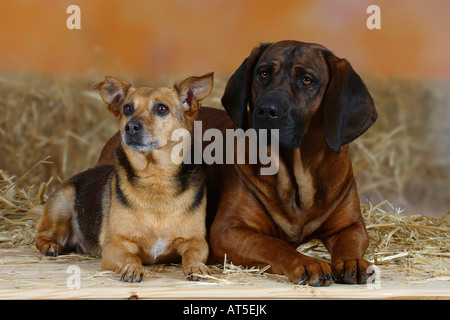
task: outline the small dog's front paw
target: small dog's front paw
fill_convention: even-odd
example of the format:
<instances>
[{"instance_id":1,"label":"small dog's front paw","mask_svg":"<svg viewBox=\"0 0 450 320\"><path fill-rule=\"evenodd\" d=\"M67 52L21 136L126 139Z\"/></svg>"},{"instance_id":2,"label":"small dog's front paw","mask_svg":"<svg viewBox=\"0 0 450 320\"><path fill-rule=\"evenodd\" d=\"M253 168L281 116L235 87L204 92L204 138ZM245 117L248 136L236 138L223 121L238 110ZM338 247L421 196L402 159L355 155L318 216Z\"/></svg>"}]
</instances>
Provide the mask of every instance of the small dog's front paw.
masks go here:
<instances>
[{"instance_id":1,"label":"small dog's front paw","mask_svg":"<svg viewBox=\"0 0 450 320\"><path fill-rule=\"evenodd\" d=\"M38 249L40 251L45 255L57 257L63 250L63 246L55 242L47 240L41 238L36 241L36 246Z\"/></svg>"},{"instance_id":2,"label":"small dog's front paw","mask_svg":"<svg viewBox=\"0 0 450 320\"><path fill-rule=\"evenodd\" d=\"M194 281L198 281L204 279L205 279L204 275L210 275L210 271L208 267L202 263L198 263L200 264L194 264L184 267L184 273L185 275L187 280Z\"/></svg>"},{"instance_id":3,"label":"small dog's front paw","mask_svg":"<svg viewBox=\"0 0 450 320\"><path fill-rule=\"evenodd\" d=\"M145 272L145 270L142 265L136 264L127 264L122 268L117 271L120 275L120 280L126 282L139 282L143 281Z\"/></svg>"}]
</instances>

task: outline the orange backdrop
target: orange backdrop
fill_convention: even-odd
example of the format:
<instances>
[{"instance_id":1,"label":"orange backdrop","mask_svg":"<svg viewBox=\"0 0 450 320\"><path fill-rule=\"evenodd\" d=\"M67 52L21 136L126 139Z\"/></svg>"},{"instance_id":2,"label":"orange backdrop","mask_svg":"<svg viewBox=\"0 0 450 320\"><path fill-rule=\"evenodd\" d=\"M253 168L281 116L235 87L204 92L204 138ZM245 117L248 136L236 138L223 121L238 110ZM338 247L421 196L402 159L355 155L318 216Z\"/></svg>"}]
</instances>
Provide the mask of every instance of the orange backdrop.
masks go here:
<instances>
[{"instance_id":1,"label":"orange backdrop","mask_svg":"<svg viewBox=\"0 0 450 320\"><path fill-rule=\"evenodd\" d=\"M90 71L114 75L126 73L148 78L154 78L193 73L198 74L214 70L218 73L229 73L235 70L257 43L289 39L321 43L341 57L346 57L359 73L403 77L448 77L450 73L449 53L450 11L450 0L414 1L316 0L312 1L266 0L237 1L233 0L167 0L163 1L115 0L15 0L0 2L0 71L33 71L48 74L79 75ZM81 30L68 30L66 26L67 15L66 10L71 3L81 7ZM365 26L368 15L365 10L373 3L381 7L381 30L370 30Z\"/></svg>"}]
</instances>

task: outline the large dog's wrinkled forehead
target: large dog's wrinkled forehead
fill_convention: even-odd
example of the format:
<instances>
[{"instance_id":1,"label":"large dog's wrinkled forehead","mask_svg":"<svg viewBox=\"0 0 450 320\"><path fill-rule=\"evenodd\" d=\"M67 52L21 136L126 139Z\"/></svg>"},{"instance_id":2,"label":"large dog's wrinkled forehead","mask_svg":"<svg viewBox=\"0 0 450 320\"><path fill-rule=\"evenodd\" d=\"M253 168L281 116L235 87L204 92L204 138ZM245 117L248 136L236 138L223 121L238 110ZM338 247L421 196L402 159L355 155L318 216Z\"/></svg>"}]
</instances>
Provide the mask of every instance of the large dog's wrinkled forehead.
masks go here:
<instances>
[{"instance_id":1,"label":"large dog's wrinkled forehead","mask_svg":"<svg viewBox=\"0 0 450 320\"><path fill-rule=\"evenodd\" d=\"M283 41L272 44L264 51L256 64L255 69L263 65L267 65L272 67L276 70L283 68L293 69L296 68L306 68L314 70L319 75L322 77L328 75L328 68L325 59L323 58L322 51L324 50L329 51L326 48L318 44L295 41Z\"/></svg>"},{"instance_id":2,"label":"large dog's wrinkled forehead","mask_svg":"<svg viewBox=\"0 0 450 320\"><path fill-rule=\"evenodd\" d=\"M286 58L291 57L293 53L299 53L302 51L306 52L310 51L311 52L313 51L317 52L321 50L329 50L321 45L313 43L309 43L297 41L290 40L286 40L271 44L266 50L265 53L269 53L279 55L288 55L284 57ZM264 53L261 57L262 58L264 57Z\"/></svg>"}]
</instances>

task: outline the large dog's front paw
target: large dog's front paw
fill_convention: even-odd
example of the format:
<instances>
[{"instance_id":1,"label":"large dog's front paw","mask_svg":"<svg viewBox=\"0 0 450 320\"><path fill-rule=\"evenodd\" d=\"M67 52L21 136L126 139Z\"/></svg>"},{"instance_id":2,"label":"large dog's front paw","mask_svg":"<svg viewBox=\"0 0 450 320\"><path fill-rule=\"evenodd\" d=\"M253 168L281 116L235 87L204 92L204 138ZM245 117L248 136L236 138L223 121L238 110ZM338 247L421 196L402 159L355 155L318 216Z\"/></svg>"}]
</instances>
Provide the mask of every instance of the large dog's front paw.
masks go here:
<instances>
[{"instance_id":1,"label":"large dog's front paw","mask_svg":"<svg viewBox=\"0 0 450 320\"><path fill-rule=\"evenodd\" d=\"M145 270L142 265L136 264L128 264L123 267L117 270L117 273L119 273L121 277L120 278L121 281L130 282L139 282L143 281L145 272Z\"/></svg>"},{"instance_id":2,"label":"large dog's front paw","mask_svg":"<svg viewBox=\"0 0 450 320\"><path fill-rule=\"evenodd\" d=\"M369 276L373 275L373 270L369 275L368 268L373 264L363 259L353 259L351 260L340 261L332 264L333 273L337 279L337 283L356 284L366 284Z\"/></svg>"},{"instance_id":3,"label":"large dog's front paw","mask_svg":"<svg viewBox=\"0 0 450 320\"><path fill-rule=\"evenodd\" d=\"M333 282L333 275L330 266L325 262L317 259L304 257L306 258L298 259L293 265L293 269L286 272L285 273L291 281L297 284L301 284L313 286L330 286Z\"/></svg>"}]
</instances>

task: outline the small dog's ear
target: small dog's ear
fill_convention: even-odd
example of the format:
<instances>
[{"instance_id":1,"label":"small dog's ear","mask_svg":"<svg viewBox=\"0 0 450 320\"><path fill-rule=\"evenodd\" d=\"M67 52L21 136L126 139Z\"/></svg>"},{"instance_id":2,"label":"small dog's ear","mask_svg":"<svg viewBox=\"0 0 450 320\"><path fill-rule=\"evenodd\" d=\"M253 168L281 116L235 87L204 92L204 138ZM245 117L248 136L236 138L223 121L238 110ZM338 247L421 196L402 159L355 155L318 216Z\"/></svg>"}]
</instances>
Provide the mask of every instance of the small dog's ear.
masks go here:
<instances>
[{"instance_id":1,"label":"small dog's ear","mask_svg":"<svg viewBox=\"0 0 450 320\"><path fill-rule=\"evenodd\" d=\"M201 101L208 96L211 92L213 87L214 77L214 72L210 72L202 76L197 77L193 76L181 81L177 82L174 87L177 92L184 111L191 115L192 115L199 109L201 105Z\"/></svg>"},{"instance_id":2,"label":"small dog's ear","mask_svg":"<svg viewBox=\"0 0 450 320\"><path fill-rule=\"evenodd\" d=\"M257 62L265 50L272 44L270 43L264 43L259 46L254 48L251 53L242 63L230 78L227 83L221 102L226 111L237 127L245 129L249 127L247 104L253 102L250 101L251 95L251 90L254 68ZM249 108L253 108L251 104Z\"/></svg>"},{"instance_id":3,"label":"small dog's ear","mask_svg":"<svg viewBox=\"0 0 450 320\"><path fill-rule=\"evenodd\" d=\"M359 76L353 69L348 61L337 57L329 51L323 50L322 54L328 66L329 72L329 81L322 100L322 104L324 115L324 127L326 140L329 146L335 153L339 154L342 145L348 144L362 134L374 123L377 118L377 112L375 108L373 100L367 88L362 80Z\"/></svg>"},{"instance_id":4,"label":"small dog's ear","mask_svg":"<svg viewBox=\"0 0 450 320\"><path fill-rule=\"evenodd\" d=\"M121 111L121 107L129 91L132 86L128 83L114 77L108 76L105 79L105 80L95 85L93 89L98 90L102 99L105 103L108 110L114 114L114 116L118 117Z\"/></svg>"}]
</instances>

